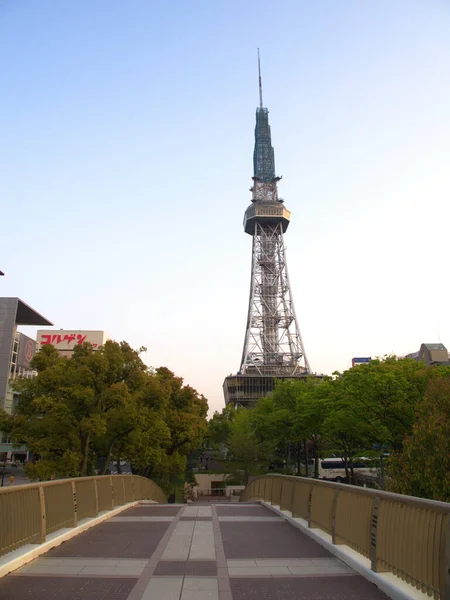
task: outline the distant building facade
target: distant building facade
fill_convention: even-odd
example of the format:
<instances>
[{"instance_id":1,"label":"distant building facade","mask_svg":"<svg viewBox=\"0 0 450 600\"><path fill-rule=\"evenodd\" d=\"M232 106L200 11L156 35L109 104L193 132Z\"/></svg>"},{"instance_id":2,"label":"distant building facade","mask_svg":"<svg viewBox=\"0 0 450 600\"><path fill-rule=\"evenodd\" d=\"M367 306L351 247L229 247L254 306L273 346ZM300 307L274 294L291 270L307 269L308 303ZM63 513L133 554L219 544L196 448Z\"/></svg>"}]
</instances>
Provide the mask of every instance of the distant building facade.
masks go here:
<instances>
[{"instance_id":1,"label":"distant building facade","mask_svg":"<svg viewBox=\"0 0 450 600\"><path fill-rule=\"evenodd\" d=\"M52 326L51 322L18 298L0 298L0 408L6 412L12 414L19 397L12 388L12 383L16 377L33 377L35 373L29 364L39 347L34 340L17 330L17 326ZM0 456L9 460L26 458L27 452L25 448L13 448L9 439L0 433Z\"/></svg>"}]
</instances>

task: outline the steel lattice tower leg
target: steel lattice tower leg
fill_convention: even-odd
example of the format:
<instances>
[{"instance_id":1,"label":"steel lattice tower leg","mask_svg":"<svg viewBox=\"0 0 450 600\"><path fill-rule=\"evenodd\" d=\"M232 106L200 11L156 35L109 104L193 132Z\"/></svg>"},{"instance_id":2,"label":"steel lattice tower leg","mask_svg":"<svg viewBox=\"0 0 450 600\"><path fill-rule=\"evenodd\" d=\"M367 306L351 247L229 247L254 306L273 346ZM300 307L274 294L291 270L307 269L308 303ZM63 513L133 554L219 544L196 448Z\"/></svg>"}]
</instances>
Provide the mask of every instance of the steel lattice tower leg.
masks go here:
<instances>
[{"instance_id":1,"label":"steel lattice tower leg","mask_svg":"<svg viewBox=\"0 0 450 600\"><path fill-rule=\"evenodd\" d=\"M290 285L285 253L282 224L260 224L256 223L253 241L251 282L248 315L245 339L240 369L240 373L255 372L260 374L292 376L310 370L297 322Z\"/></svg>"}]
</instances>

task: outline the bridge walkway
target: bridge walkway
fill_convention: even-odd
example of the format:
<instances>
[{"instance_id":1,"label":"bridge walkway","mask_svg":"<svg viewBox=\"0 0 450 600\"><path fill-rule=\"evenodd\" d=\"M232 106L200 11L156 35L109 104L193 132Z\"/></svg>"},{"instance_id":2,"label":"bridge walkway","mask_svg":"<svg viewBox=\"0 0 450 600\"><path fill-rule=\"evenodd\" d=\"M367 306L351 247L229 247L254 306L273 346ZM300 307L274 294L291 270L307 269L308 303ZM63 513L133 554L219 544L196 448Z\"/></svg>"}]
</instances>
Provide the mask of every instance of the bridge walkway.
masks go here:
<instances>
[{"instance_id":1,"label":"bridge walkway","mask_svg":"<svg viewBox=\"0 0 450 600\"><path fill-rule=\"evenodd\" d=\"M345 565L320 545L265 507L255 503L160 505L143 502L69 540L0 580L0 600L148 600L386 600L387 596L371 583Z\"/></svg>"}]
</instances>

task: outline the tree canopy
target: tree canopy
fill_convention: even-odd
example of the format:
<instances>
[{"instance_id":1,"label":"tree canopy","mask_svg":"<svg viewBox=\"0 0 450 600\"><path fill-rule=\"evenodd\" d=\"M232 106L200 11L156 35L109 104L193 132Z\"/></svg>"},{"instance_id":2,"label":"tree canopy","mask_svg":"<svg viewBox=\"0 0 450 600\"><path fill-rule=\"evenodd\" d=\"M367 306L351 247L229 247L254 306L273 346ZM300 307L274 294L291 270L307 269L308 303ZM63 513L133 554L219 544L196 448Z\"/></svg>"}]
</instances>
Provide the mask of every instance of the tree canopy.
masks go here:
<instances>
[{"instance_id":1,"label":"tree canopy","mask_svg":"<svg viewBox=\"0 0 450 600\"><path fill-rule=\"evenodd\" d=\"M389 490L446 501L450 500L450 368L445 366L431 366L409 359L399 360L395 357L385 357L320 380L316 378L278 381L272 394L259 400L253 409L233 409L226 407L222 414L216 413L209 424L209 439L227 446L234 460L233 468L242 472L245 478L266 471L273 471L318 477L318 458L333 456L342 458L348 479L354 481L353 462L360 457L376 459L383 467L378 485Z\"/></svg>"},{"instance_id":2,"label":"tree canopy","mask_svg":"<svg viewBox=\"0 0 450 600\"><path fill-rule=\"evenodd\" d=\"M52 477L83 476L94 474L100 461L103 466L99 472L104 472L112 458L130 461L135 472L151 477L168 489L172 478L183 477L188 453L200 445L207 430L206 416L208 407L206 399L167 368L149 369L140 358L140 352L132 349L125 341L120 343L109 341L97 351L88 344L76 346L70 359L61 357L53 346L44 346L32 361L32 367L38 372L36 378L15 380L14 386L20 398L14 415L0 414L0 427L9 434L15 444L25 444L36 460L27 464L27 472L30 477L43 480Z\"/></svg>"}]
</instances>

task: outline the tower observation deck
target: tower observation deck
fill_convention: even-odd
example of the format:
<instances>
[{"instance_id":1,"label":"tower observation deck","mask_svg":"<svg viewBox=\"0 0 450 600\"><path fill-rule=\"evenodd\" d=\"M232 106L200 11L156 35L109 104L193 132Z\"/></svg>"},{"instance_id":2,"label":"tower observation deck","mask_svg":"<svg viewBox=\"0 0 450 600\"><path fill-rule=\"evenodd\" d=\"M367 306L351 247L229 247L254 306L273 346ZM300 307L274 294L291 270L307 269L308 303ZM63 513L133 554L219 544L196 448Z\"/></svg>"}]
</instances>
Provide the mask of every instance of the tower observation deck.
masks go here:
<instances>
[{"instance_id":1,"label":"tower observation deck","mask_svg":"<svg viewBox=\"0 0 450 600\"><path fill-rule=\"evenodd\" d=\"M255 142L253 158L253 171L252 200L244 215L244 231L252 237L252 264L248 313L244 344L239 373L226 377L223 386L226 405L230 402L236 405L251 406L260 398L273 390L276 379L304 378L311 370L304 348L296 316L288 273L283 235L289 226L291 213L278 196L278 183L282 177L276 177L274 153L267 108L263 107L260 65L258 56L260 106L256 110Z\"/></svg>"}]
</instances>

